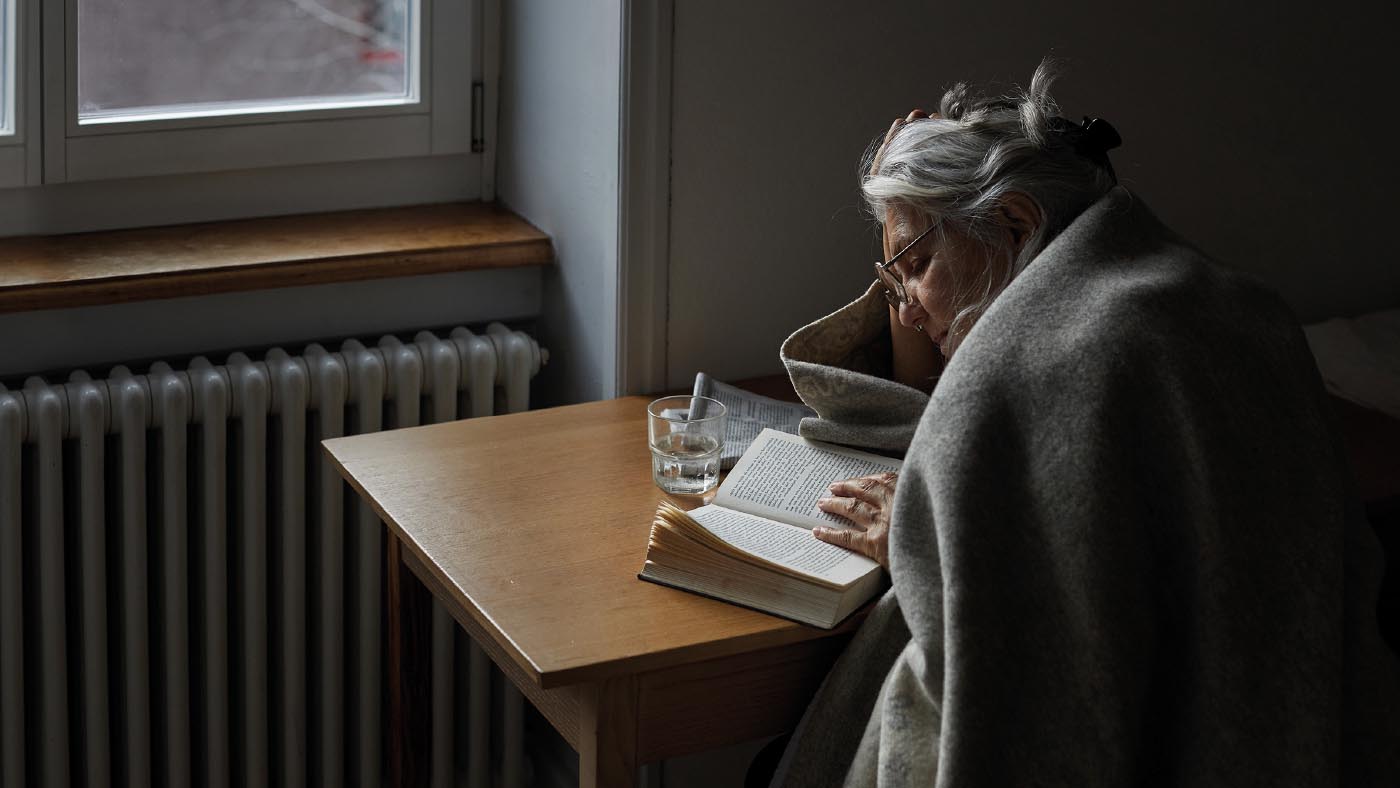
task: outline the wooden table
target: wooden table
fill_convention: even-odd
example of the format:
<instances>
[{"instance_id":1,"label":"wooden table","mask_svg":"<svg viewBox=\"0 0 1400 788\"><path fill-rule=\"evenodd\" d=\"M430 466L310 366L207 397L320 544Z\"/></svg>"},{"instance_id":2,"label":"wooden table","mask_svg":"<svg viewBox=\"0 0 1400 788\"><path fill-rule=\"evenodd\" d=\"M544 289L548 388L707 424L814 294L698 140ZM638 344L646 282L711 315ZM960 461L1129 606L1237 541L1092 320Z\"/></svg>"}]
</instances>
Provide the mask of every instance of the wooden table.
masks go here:
<instances>
[{"instance_id":1,"label":"wooden table","mask_svg":"<svg viewBox=\"0 0 1400 788\"><path fill-rule=\"evenodd\" d=\"M580 755L580 783L585 786L631 786L641 764L790 731L861 616L829 632L638 580L653 514L664 494L652 484L644 415L647 397L622 399L328 440L324 447L343 475L387 524L405 564ZM698 501L676 501L689 509Z\"/></svg>"}]
</instances>

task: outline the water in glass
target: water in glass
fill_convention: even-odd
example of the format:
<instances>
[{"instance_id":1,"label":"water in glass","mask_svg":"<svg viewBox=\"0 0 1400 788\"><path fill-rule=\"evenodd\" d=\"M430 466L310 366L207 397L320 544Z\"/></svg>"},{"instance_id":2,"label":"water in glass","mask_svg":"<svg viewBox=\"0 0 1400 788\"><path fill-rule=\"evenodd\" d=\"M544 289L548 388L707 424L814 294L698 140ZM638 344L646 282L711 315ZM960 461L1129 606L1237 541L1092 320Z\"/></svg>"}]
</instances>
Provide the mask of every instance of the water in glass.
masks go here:
<instances>
[{"instance_id":1,"label":"water in glass","mask_svg":"<svg viewBox=\"0 0 1400 788\"><path fill-rule=\"evenodd\" d=\"M706 492L717 485L720 468L721 443L714 436L681 432L674 432L657 439L651 448L653 456L653 474L655 483L666 492L677 494L698 494Z\"/></svg>"}]
</instances>

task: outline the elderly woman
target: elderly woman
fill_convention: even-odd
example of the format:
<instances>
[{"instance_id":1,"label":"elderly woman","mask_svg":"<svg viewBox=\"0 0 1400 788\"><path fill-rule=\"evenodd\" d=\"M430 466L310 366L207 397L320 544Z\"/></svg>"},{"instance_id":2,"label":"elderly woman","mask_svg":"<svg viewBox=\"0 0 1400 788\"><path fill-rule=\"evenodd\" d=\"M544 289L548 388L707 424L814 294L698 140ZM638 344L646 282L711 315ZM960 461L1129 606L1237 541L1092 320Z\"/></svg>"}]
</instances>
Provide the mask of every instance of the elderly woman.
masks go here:
<instances>
[{"instance_id":1,"label":"elderly woman","mask_svg":"<svg viewBox=\"0 0 1400 788\"><path fill-rule=\"evenodd\" d=\"M802 425L808 437L908 453L901 476L837 482L823 507L848 517L856 528L816 533L884 562L893 581L818 695L779 765L776 784L978 786L1400 785L1400 666L1379 637L1374 611L1381 554L1351 493L1315 368L1294 317L1275 297L1244 277L1218 266L1158 222L1139 198L1117 184L1106 152L1120 140L1105 122L1063 120L1048 92L1053 75L1043 63L1024 95L1014 100L977 98L962 84L946 93L936 116L915 111L891 128L861 184L865 200L883 226L886 259L865 296L789 337L782 354L796 388L820 416Z\"/></svg>"}]
</instances>

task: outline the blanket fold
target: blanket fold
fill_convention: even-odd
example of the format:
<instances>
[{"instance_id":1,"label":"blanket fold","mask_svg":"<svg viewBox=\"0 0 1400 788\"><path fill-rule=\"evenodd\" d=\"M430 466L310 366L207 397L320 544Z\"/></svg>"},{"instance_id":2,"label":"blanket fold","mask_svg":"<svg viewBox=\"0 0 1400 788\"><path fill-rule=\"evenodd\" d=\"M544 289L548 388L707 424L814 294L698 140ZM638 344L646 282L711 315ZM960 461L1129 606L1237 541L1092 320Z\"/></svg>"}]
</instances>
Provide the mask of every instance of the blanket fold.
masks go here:
<instances>
[{"instance_id":1,"label":"blanket fold","mask_svg":"<svg viewBox=\"0 0 1400 788\"><path fill-rule=\"evenodd\" d=\"M807 438L878 450L902 452L907 448L929 397L921 391L891 380L891 349L887 306L878 284L873 284L861 297L830 315L796 331L781 345L780 356L800 398L819 415L802 421L799 434Z\"/></svg>"}]
</instances>

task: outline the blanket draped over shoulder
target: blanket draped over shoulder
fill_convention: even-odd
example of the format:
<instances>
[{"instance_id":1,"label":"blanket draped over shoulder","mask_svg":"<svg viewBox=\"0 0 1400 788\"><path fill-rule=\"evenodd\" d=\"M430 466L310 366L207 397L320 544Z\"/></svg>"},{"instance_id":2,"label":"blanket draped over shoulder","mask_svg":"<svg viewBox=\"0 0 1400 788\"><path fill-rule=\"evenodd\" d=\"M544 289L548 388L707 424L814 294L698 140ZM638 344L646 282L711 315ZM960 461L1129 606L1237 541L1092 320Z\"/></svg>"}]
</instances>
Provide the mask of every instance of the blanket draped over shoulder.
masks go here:
<instances>
[{"instance_id":1,"label":"blanket draped over shoulder","mask_svg":"<svg viewBox=\"0 0 1400 788\"><path fill-rule=\"evenodd\" d=\"M1084 212L997 298L947 365L930 397L880 377L877 356L887 309L874 289L841 311L798 331L782 347L797 392L820 414L802 425L811 438L907 451L892 514L890 555L892 586L833 669L784 756L776 785L1085 786L1400 785L1400 664L1380 639L1374 613L1382 556L1349 484L1314 364L1293 315L1263 288L1215 264L1163 227L1134 195L1117 188Z\"/></svg>"}]
</instances>

